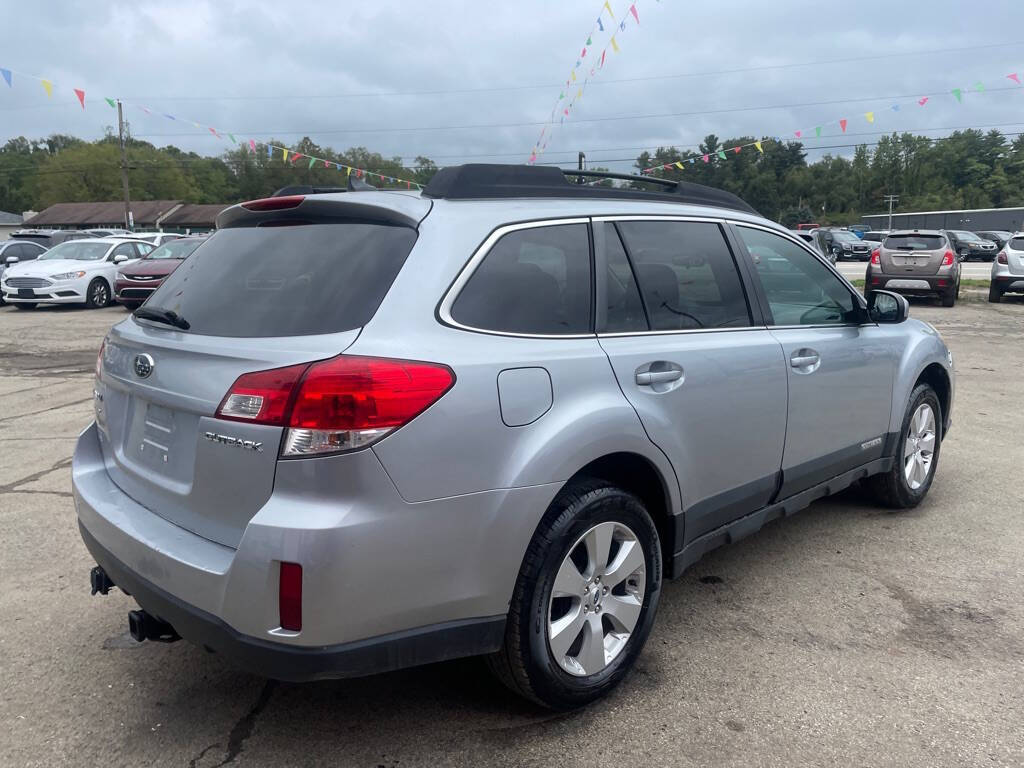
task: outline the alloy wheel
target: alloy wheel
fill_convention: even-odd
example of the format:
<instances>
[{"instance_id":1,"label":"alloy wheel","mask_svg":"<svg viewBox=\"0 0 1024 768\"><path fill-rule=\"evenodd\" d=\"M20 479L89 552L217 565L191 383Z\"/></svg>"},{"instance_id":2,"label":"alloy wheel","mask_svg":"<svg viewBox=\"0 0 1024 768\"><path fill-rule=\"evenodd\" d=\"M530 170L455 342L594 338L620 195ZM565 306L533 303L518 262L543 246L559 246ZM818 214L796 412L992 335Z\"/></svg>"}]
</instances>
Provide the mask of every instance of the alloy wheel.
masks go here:
<instances>
[{"instance_id":1,"label":"alloy wheel","mask_svg":"<svg viewBox=\"0 0 1024 768\"><path fill-rule=\"evenodd\" d=\"M904 475L910 489L916 491L924 485L932 470L936 437L936 423L934 411L928 403L921 403L912 415L905 443L904 458Z\"/></svg>"},{"instance_id":2,"label":"alloy wheel","mask_svg":"<svg viewBox=\"0 0 1024 768\"><path fill-rule=\"evenodd\" d=\"M109 299L107 287L102 281L98 281L93 287L91 296L92 302L96 307L105 307Z\"/></svg>"},{"instance_id":3,"label":"alloy wheel","mask_svg":"<svg viewBox=\"0 0 1024 768\"><path fill-rule=\"evenodd\" d=\"M645 557L641 543L631 529L619 522L602 522L589 529L575 542L563 560L554 581L549 606L547 640L552 654L563 670L575 676L589 676L602 671L619 656L637 625L642 609L647 582Z\"/></svg>"}]
</instances>

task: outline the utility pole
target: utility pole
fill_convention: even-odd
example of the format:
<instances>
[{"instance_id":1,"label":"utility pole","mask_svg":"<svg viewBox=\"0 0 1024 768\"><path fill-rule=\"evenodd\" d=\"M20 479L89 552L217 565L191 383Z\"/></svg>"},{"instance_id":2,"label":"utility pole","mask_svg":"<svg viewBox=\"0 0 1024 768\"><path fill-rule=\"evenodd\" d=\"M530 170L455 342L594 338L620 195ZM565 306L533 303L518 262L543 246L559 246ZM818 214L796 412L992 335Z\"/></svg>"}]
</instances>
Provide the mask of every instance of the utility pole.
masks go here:
<instances>
[{"instance_id":1,"label":"utility pole","mask_svg":"<svg viewBox=\"0 0 1024 768\"><path fill-rule=\"evenodd\" d=\"M133 219L130 208L130 197L128 177L127 148L126 132L127 126L123 118L122 102L118 99L117 104L119 131L119 141L121 160L120 166L124 199L124 218L125 228L131 232L133 228Z\"/></svg>"},{"instance_id":2,"label":"utility pole","mask_svg":"<svg viewBox=\"0 0 1024 768\"><path fill-rule=\"evenodd\" d=\"M882 198L889 204L888 217L888 230L892 231L893 204L899 200L899 195L886 195Z\"/></svg>"}]
</instances>

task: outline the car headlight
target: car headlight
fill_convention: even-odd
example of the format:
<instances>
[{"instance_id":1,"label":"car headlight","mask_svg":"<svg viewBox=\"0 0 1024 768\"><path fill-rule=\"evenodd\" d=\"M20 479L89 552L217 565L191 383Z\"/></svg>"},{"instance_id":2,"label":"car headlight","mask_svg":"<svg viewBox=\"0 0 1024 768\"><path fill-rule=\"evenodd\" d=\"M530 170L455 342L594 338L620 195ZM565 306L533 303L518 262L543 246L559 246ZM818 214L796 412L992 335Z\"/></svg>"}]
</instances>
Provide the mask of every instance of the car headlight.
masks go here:
<instances>
[{"instance_id":1,"label":"car headlight","mask_svg":"<svg viewBox=\"0 0 1024 768\"><path fill-rule=\"evenodd\" d=\"M64 280L75 279L83 277L86 273L85 271L76 271L72 272L69 272L52 275L50 277L55 280Z\"/></svg>"}]
</instances>

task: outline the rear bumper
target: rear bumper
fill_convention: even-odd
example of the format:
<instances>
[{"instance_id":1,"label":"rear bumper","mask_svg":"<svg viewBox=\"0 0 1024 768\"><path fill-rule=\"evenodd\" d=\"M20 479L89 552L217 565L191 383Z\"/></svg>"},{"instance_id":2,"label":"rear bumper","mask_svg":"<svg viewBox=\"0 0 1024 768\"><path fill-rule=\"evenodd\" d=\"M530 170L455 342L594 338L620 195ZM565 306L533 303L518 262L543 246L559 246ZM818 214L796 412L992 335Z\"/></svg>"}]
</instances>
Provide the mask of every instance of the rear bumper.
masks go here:
<instances>
[{"instance_id":1,"label":"rear bumper","mask_svg":"<svg viewBox=\"0 0 1024 768\"><path fill-rule=\"evenodd\" d=\"M877 272L869 269L865 279L865 290L887 290L909 295L945 295L956 290L956 278L952 275L891 275Z\"/></svg>"},{"instance_id":2,"label":"rear bumper","mask_svg":"<svg viewBox=\"0 0 1024 768\"><path fill-rule=\"evenodd\" d=\"M1024 293L1024 275L1001 274L997 273L991 276L992 285L997 288L1000 292Z\"/></svg>"},{"instance_id":3,"label":"rear bumper","mask_svg":"<svg viewBox=\"0 0 1024 768\"><path fill-rule=\"evenodd\" d=\"M314 648L289 646L243 635L217 617L193 606L163 590L133 571L97 542L80 521L79 528L84 542L91 555L118 587L135 598L146 611L171 624L180 636L210 651L223 655L242 668L265 677L295 682L361 676L499 650L503 641L506 616L458 620L344 644Z\"/></svg>"},{"instance_id":4,"label":"rear bumper","mask_svg":"<svg viewBox=\"0 0 1024 768\"><path fill-rule=\"evenodd\" d=\"M278 463L272 496L246 525L237 549L210 541L169 521L134 501L110 480L95 423L79 436L72 467L72 483L78 520L86 546L115 582L134 595L144 609L171 624L183 638L223 653L230 660L257 673L292 680L348 676L497 650L500 646L503 623L523 555L537 523L559 487L554 484L490 491L415 503L404 501L372 451ZM302 631L292 632L280 628L278 598L280 562L302 565Z\"/></svg>"}]
</instances>

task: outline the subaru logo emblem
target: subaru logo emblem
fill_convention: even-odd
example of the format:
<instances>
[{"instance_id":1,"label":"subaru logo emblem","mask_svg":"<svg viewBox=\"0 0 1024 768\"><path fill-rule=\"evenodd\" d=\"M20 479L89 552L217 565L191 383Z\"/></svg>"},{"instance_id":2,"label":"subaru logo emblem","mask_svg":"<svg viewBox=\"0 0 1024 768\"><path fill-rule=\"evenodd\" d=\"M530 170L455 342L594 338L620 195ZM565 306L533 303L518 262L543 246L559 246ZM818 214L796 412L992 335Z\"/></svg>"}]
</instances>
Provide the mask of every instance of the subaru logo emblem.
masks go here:
<instances>
[{"instance_id":1,"label":"subaru logo emblem","mask_svg":"<svg viewBox=\"0 0 1024 768\"><path fill-rule=\"evenodd\" d=\"M150 376L155 365L153 358L148 354L142 353L135 356L133 365L135 374L140 378L146 378Z\"/></svg>"}]
</instances>

